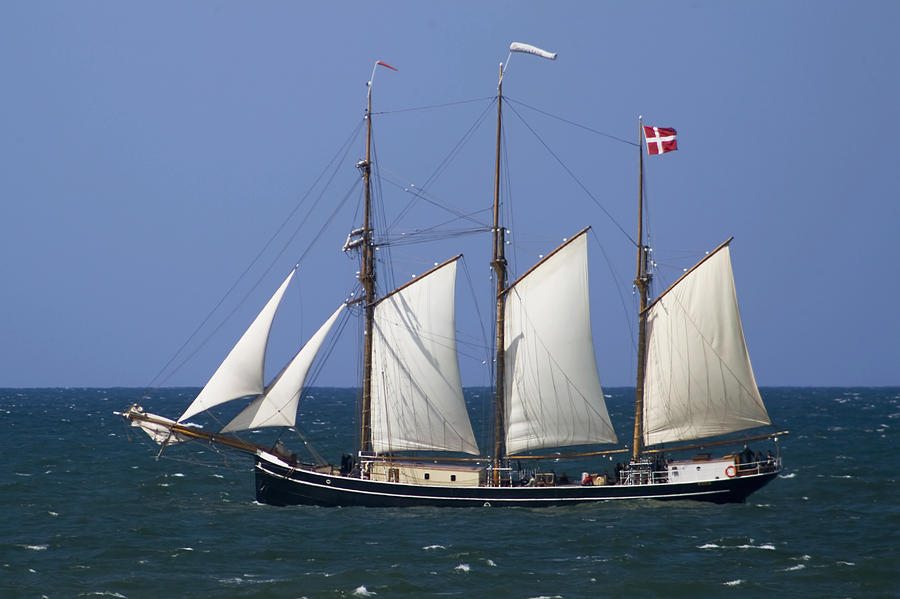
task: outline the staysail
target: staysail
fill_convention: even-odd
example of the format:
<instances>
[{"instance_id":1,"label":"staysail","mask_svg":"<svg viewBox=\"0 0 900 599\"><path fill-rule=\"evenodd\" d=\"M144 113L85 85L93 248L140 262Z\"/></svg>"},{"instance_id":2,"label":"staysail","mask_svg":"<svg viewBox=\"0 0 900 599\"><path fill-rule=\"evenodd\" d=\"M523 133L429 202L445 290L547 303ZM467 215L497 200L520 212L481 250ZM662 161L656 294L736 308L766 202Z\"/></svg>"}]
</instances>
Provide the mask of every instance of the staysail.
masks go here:
<instances>
[{"instance_id":1,"label":"staysail","mask_svg":"<svg viewBox=\"0 0 900 599\"><path fill-rule=\"evenodd\" d=\"M771 424L755 381L743 332L733 278L729 247L726 242L673 285L649 307L647 316L648 340L644 394L644 440L647 445L708 437Z\"/></svg>"},{"instance_id":2,"label":"staysail","mask_svg":"<svg viewBox=\"0 0 900 599\"><path fill-rule=\"evenodd\" d=\"M266 391L255 399L220 431L227 432L265 427L291 427L295 426L297 409L301 392L310 367L332 326L346 305L342 304L307 342L276 378Z\"/></svg>"},{"instance_id":3,"label":"staysail","mask_svg":"<svg viewBox=\"0 0 900 599\"><path fill-rule=\"evenodd\" d=\"M242 397L261 394L264 390L264 366L266 347L270 330L275 314L287 287L296 271L296 267L291 272L239 340L196 398L177 421L182 422L194 415L220 404Z\"/></svg>"},{"instance_id":4,"label":"staysail","mask_svg":"<svg viewBox=\"0 0 900 599\"><path fill-rule=\"evenodd\" d=\"M479 454L464 402L456 349L455 326L455 284L458 257L439 266L379 300L374 312L371 420L372 447L377 454L397 451L447 451Z\"/></svg>"},{"instance_id":5,"label":"staysail","mask_svg":"<svg viewBox=\"0 0 900 599\"><path fill-rule=\"evenodd\" d=\"M616 442L616 436L609 418L597 372L590 320L586 228L519 279L508 289L505 307L505 335L506 451L511 453L549 447Z\"/></svg>"}]
</instances>

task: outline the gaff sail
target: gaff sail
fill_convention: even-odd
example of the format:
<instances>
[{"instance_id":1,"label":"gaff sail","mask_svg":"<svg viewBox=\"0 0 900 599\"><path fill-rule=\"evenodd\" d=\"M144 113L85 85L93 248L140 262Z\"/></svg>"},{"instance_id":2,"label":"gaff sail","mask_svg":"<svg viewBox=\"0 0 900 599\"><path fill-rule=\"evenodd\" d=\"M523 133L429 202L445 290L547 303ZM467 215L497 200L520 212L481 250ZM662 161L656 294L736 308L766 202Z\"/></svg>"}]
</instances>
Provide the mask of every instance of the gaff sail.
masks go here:
<instances>
[{"instance_id":1,"label":"gaff sail","mask_svg":"<svg viewBox=\"0 0 900 599\"><path fill-rule=\"evenodd\" d=\"M644 440L647 445L709 437L771 424L755 381L743 332L734 283L729 247L726 243L708 256L659 297L647 310L648 339L644 393Z\"/></svg>"},{"instance_id":2,"label":"gaff sail","mask_svg":"<svg viewBox=\"0 0 900 599\"><path fill-rule=\"evenodd\" d=\"M586 228L524 275L508 289L505 306L505 333L506 451L512 453L542 448L601 443L615 443L617 439L608 415L597 370L590 319Z\"/></svg>"},{"instance_id":3,"label":"gaff sail","mask_svg":"<svg viewBox=\"0 0 900 599\"><path fill-rule=\"evenodd\" d=\"M374 310L371 421L372 448L378 453L401 451L443 451L479 454L463 396L456 347L455 324L455 286L457 257L435 268L392 293L380 299Z\"/></svg>"}]
</instances>

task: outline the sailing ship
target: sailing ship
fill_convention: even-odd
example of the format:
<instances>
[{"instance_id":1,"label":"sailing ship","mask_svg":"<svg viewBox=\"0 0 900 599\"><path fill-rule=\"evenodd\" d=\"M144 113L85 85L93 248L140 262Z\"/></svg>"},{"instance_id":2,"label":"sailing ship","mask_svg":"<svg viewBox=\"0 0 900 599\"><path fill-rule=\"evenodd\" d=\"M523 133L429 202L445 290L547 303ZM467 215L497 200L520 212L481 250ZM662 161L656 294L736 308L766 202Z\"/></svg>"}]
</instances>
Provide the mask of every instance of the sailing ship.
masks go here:
<instances>
[{"instance_id":1,"label":"sailing ship","mask_svg":"<svg viewBox=\"0 0 900 599\"><path fill-rule=\"evenodd\" d=\"M455 288L458 255L391 292L376 294L376 239L372 224L372 82L378 62L368 85L365 158L357 164L364 184L363 224L352 232L343 250L360 252L361 298L341 304L269 385L264 384L264 356L275 312L297 269L292 270L198 395L177 420L151 414L137 404L120 414L162 446L185 441L199 441L253 455L257 501L275 505L368 506L543 506L634 499L740 502L775 478L782 469L777 432L729 440L721 437L771 424L752 371L737 304L728 239L652 301L650 248L643 241L643 190L639 188L636 288L640 296L634 435L630 448L597 449L618 442L608 413L596 365L591 326L586 228L579 232L511 283L504 251L506 229L500 219L500 175L504 66L501 62L497 93L497 143L494 189L491 266L496 286L492 447L484 454L477 444L464 399L456 347ZM339 316L350 308L364 312L363 370L358 426L359 446L337 464L303 462L281 445L263 446L240 439L235 433L265 427L295 427L298 405L311 364ZM616 453L627 456L612 476L586 473L574 480L517 465L566 458L608 460ZM192 417L224 403L249 400L248 405L215 434L189 422ZM773 438L776 451L764 457L747 449L746 442ZM513 43L509 49L555 60L556 55L526 44ZM744 442L744 450L713 457L708 448ZM559 448L586 446L593 450L564 455ZM639 143L641 177L643 181L643 144Z\"/></svg>"}]
</instances>

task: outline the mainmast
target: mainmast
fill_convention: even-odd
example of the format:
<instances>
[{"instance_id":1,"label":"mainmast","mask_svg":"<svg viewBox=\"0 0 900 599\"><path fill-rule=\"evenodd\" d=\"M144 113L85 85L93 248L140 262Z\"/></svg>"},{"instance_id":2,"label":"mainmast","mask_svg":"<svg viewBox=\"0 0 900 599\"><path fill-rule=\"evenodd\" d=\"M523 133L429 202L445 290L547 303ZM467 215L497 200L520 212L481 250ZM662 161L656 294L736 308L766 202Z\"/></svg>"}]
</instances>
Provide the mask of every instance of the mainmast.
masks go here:
<instances>
[{"instance_id":1,"label":"mainmast","mask_svg":"<svg viewBox=\"0 0 900 599\"><path fill-rule=\"evenodd\" d=\"M499 69L497 104L497 117L493 219L493 248L491 265L496 275L496 383L494 409L494 426L493 485L500 486L500 469L506 456L505 443L505 311L505 292L507 285L508 271L505 256L505 229L500 222L500 185L502 122L502 79L513 52L530 54L554 61L557 55L528 44L514 42L509 47L510 53L505 66L502 62Z\"/></svg>"},{"instance_id":2,"label":"mainmast","mask_svg":"<svg viewBox=\"0 0 900 599\"><path fill-rule=\"evenodd\" d=\"M502 119L502 87L503 65L501 62L498 83L495 175L493 215L493 248L491 265L496 276L496 379L494 421L493 486L500 486L500 470L505 453L504 446L505 415L504 394L505 361L504 312L504 292L507 282L507 263L504 250L505 242L505 230L499 223Z\"/></svg>"},{"instance_id":3,"label":"mainmast","mask_svg":"<svg viewBox=\"0 0 900 599\"><path fill-rule=\"evenodd\" d=\"M638 142L639 158L638 212L637 267L637 273L634 282L640 294L639 323L635 415L632 460L636 461L640 458L643 447L643 409L644 387L646 352L646 332L647 318L646 311L648 304L649 287L652 276L648 269L648 255L649 249L643 245L643 153L642 138L643 132L642 119L639 117L639 138Z\"/></svg>"}]
</instances>

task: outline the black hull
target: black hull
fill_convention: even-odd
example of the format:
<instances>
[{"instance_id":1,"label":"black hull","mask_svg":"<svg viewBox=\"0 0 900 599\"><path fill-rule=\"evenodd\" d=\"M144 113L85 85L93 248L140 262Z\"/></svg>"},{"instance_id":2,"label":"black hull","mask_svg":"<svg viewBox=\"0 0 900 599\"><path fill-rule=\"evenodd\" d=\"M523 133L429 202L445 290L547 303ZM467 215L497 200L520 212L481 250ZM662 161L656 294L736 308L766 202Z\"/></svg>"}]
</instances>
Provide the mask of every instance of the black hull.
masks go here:
<instances>
[{"instance_id":1,"label":"black hull","mask_svg":"<svg viewBox=\"0 0 900 599\"><path fill-rule=\"evenodd\" d=\"M693 500L717 503L740 503L778 475L777 471L706 482L595 486L564 485L548 487L467 487L425 486L374 481L324 474L298 468L287 468L257 457L255 467L257 500L261 503L279 506L297 505L391 507L435 506L456 507L497 506L541 507L605 501L649 499L658 500Z\"/></svg>"}]
</instances>

